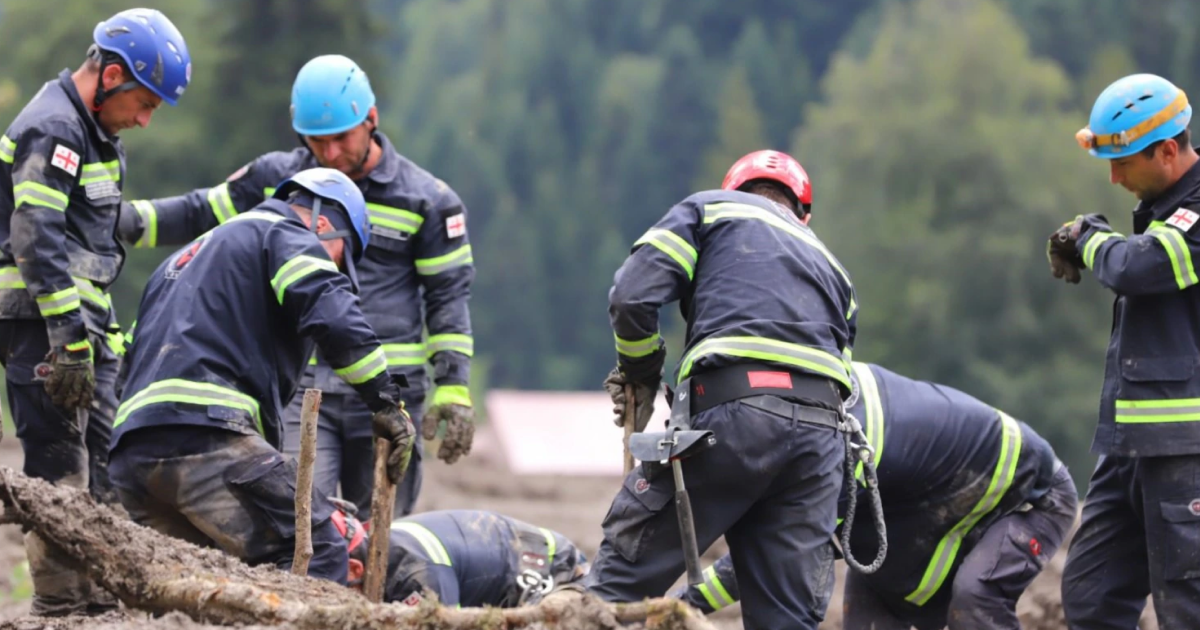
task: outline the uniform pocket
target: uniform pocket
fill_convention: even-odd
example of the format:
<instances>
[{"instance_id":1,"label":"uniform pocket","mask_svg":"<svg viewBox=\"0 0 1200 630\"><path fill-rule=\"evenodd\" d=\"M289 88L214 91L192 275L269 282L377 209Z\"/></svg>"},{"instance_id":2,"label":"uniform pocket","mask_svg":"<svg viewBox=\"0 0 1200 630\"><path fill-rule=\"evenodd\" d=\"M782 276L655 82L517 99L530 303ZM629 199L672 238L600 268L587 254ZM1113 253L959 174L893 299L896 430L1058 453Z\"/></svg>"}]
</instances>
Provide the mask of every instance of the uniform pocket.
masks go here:
<instances>
[{"instance_id":1,"label":"uniform pocket","mask_svg":"<svg viewBox=\"0 0 1200 630\"><path fill-rule=\"evenodd\" d=\"M398 230L372 224L367 254L386 252L396 253L408 251L412 235Z\"/></svg>"},{"instance_id":2,"label":"uniform pocket","mask_svg":"<svg viewBox=\"0 0 1200 630\"><path fill-rule=\"evenodd\" d=\"M1130 357L1122 359L1120 363L1121 367L1121 374L1124 379L1131 382L1164 382L1187 381L1191 379L1195 373L1196 361L1193 357L1167 357L1145 358Z\"/></svg>"},{"instance_id":3,"label":"uniform pocket","mask_svg":"<svg viewBox=\"0 0 1200 630\"><path fill-rule=\"evenodd\" d=\"M227 483L243 501L253 518L269 528L282 539L294 538L295 532L296 463L278 455L238 471L228 479Z\"/></svg>"},{"instance_id":4,"label":"uniform pocket","mask_svg":"<svg viewBox=\"0 0 1200 630\"><path fill-rule=\"evenodd\" d=\"M1160 545L1163 549L1163 571L1165 580L1186 580L1200 578L1200 499L1173 499L1160 502L1161 515L1164 523Z\"/></svg>"},{"instance_id":5,"label":"uniform pocket","mask_svg":"<svg viewBox=\"0 0 1200 630\"><path fill-rule=\"evenodd\" d=\"M979 577L982 581L995 583L1008 596L1014 598L1019 597L1043 568L1047 560L1048 553L1041 549L1041 545L1037 538L1029 533L1028 529L1014 519L1006 519L1010 522L1003 525L1006 529L1004 537L995 556L993 565Z\"/></svg>"},{"instance_id":6,"label":"uniform pocket","mask_svg":"<svg viewBox=\"0 0 1200 630\"><path fill-rule=\"evenodd\" d=\"M641 473L628 475L603 522L604 536L627 562L636 562L644 551L645 542L656 530L662 521L660 514L671 501L674 493L673 483L668 475L660 475L649 481Z\"/></svg>"}]
</instances>

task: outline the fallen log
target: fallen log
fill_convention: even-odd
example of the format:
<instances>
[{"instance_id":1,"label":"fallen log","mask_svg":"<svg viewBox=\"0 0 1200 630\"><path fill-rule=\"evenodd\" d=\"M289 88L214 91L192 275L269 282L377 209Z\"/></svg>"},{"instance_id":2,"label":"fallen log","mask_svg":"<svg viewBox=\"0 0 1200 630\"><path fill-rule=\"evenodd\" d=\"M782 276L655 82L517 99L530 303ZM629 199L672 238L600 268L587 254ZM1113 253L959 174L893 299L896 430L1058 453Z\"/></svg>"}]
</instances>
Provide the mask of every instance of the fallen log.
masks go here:
<instances>
[{"instance_id":1,"label":"fallen log","mask_svg":"<svg viewBox=\"0 0 1200 630\"><path fill-rule=\"evenodd\" d=\"M86 573L130 607L156 613L178 611L197 621L218 624L254 624L305 629L341 628L439 630L545 628L555 630L614 630L632 624L655 630L713 630L699 613L677 600L663 599L612 605L580 592L568 591L554 592L537 605L513 609L456 609L440 606L432 596L414 608L396 604L372 604L356 592L329 582L264 567L250 567L217 550L203 549L134 524L107 507L94 502L85 490L56 486L0 466L0 502L6 506L5 515L31 529L75 558Z\"/></svg>"}]
</instances>

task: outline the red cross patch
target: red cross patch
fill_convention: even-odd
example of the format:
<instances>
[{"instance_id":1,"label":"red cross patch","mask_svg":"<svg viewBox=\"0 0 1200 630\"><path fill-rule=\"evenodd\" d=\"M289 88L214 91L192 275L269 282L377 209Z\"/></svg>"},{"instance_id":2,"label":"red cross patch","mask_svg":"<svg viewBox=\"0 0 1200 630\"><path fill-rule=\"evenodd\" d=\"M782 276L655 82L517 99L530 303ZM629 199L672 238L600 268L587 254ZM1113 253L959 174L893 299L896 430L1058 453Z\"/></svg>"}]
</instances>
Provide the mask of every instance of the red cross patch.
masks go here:
<instances>
[{"instance_id":1,"label":"red cross patch","mask_svg":"<svg viewBox=\"0 0 1200 630\"><path fill-rule=\"evenodd\" d=\"M466 231L464 214L459 213L446 218L446 230L448 238L455 238L463 236Z\"/></svg>"},{"instance_id":2,"label":"red cross patch","mask_svg":"<svg viewBox=\"0 0 1200 630\"><path fill-rule=\"evenodd\" d=\"M73 176L77 174L80 163L80 157L78 153L63 145L60 144L55 147L51 163L54 166L59 168Z\"/></svg>"},{"instance_id":3,"label":"red cross patch","mask_svg":"<svg viewBox=\"0 0 1200 630\"><path fill-rule=\"evenodd\" d=\"M1174 226L1186 232L1190 230L1200 218L1200 214L1184 208L1179 208L1165 223Z\"/></svg>"}]
</instances>

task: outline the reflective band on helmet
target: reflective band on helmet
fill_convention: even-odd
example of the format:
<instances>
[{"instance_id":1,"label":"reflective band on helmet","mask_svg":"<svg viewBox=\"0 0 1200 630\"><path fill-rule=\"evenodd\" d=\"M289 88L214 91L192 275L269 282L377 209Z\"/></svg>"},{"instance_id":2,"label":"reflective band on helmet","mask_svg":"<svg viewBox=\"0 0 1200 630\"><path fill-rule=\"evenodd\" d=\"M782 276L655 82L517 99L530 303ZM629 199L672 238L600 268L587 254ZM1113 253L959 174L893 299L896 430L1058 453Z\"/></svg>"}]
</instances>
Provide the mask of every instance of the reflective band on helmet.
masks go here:
<instances>
[{"instance_id":1,"label":"reflective band on helmet","mask_svg":"<svg viewBox=\"0 0 1200 630\"><path fill-rule=\"evenodd\" d=\"M1085 129L1076 134L1076 138L1082 148L1096 148L1104 146L1112 146L1123 147L1128 146L1181 113L1188 107L1188 99L1186 93L1180 89L1174 100L1164 108L1151 117L1132 127L1119 133L1097 135L1089 129Z\"/></svg>"},{"instance_id":2,"label":"reflective band on helmet","mask_svg":"<svg viewBox=\"0 0 1200 630\"><path fill-rule=\"evenodd\" d=\"M931 560L917 589L904 599L918 606L923 606L937 593L949 574L965 536L985 515L994 509L1011 486L1014 479L1022 445L1022 437L1019 424L1005 413L999 412L1003 435L999 457L987 490L968 515L961 520L942 538Z\"/></svg>"},{"instance_id":3,"label":"reflective band on helmet","mask_svg":"<svg viewBox=\"0 0 1200 630\"><path fill-rule=\"evenodd\" d=\"M392 531L402 532L416 539L433 563L446 566L451 566L451 560L441 541L427 528L414 522L404 521L394 521L390 527Z\"/></svg>"}]
</instances>

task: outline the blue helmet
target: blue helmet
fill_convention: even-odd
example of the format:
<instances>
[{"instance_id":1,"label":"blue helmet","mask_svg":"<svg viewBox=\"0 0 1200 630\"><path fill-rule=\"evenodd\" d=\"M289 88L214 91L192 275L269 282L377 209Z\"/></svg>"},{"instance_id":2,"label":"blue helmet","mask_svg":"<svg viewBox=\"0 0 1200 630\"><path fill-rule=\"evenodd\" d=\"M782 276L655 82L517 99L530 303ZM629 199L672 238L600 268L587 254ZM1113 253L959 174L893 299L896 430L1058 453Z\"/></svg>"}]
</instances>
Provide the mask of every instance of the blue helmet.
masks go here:
<instances>
[{"instance_id":1,"label":"blue helmet","mask_svg":"<svg viewBox=\"0 0 1200 630\"><path fill-rule=\"evenodd\" d=\"M318 220L322 212L322 201L330 202L342 211L325 215L335 229L331 232L317 235L322 241L349 237L351 242L350 256L345 257L345 269L356 291L358 286L355 264L361 260L369 241L369 219L365 201L360 189L348 176L334 169L319 167L302 170L280 183L273 195L274 198L286 201L298 190L307 191L311 196L312 219L309 226L315 233L318 228Z\"/></svg>"},{"instance_id":2,"label":"blue helmet","mask_svg":"<svg viewBox=\"0 0 1200 630\"><path fill-rule=\"evenodd\" d=\"M1152 74L1133 74L1118 80L1107 87L1097 98L1090 115L1089 126L1076 134L1077 142L1093 156L1109 159L1120 158L1135 154L1155 142L1174 137L1186 129L1190 120L1192 109L1184 92L1166 79Z\"/></svg>"},{"instance_id":3,"label":"blue helmet","mask_svg":"<svg viewBox=\"0 0 1200 630\"><path fill-rule=\"evenodd\" d=\"M302 136L325 135L341 133L358 125L366 119L369 111L375 104L375 97L365 73L353 60L341 55L323 55L310 60L299 70L293 85L291 101L291 117L294 130Z\"/></svg>"},{"instance_id":4,"label":"blue helmet","mask_svg":"<svg viewBox=\"0 0 1200 630\"><path fill-rule=\"evenodd\" d=\"M128 82L97 96L97 105L105 98L119 92L135 88L140 84L174 107L189 83L191 76L190 56L183 37L169 19L158 10L139 8L123 11L98 24L93 34L96 49L117 55L133 75L137 82Z\"/></svg>"}]
</instances>

